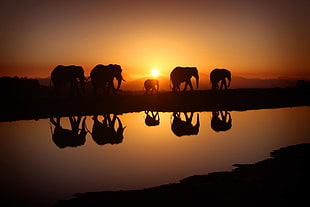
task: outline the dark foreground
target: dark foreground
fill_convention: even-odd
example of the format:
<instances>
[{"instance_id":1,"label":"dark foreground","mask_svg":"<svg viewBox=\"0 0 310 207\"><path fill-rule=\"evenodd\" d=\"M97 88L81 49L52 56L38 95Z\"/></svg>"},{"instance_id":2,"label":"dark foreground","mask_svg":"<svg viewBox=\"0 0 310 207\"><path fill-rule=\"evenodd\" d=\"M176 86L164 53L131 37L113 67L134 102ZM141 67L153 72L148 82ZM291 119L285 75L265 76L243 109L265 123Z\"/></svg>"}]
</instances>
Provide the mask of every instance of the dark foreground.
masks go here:
<instances>
[{"instance_id":1,"label":"dark foreground","mask_svg":"<svg viewBox=\"0 0 310 207\"><path fill-rule=\"evenodd\" d=\"M310 106L310 92L309 88L282 88L260 89L235 89L223 91L213 91L209 90L203 91L193 91L176 93L168 92L162 92L156 95L148 95L128 93L122 93L117 95L103 96L89 96L65 98L58 98L52 95L44 93L38 96L14 96L14 94L10 94L4 97L4 106L0 110L0 121L8 121L47 118L58 116L89 115L108 113L117 113L138 112L147 110L163 112L200 111L208 111L225 110L229 111L236 110L244 110L274 108L301 106Z\"/></svg>"},{"instance_id":2,"label":"dark foreground","mask_svg":"<svg viewBox=\"0 0 310 207\"><path fill-rule=\"evenodd\" d=\"M210 173L206 175L197 175L186 178L179 182L146 189L123 191L108 191L83 193L74 195L74 199L61 201L55 206L59 207L70 206L103 206L111 204L129 204L145 206L174 206L178 205L185 206L195 206L203 204L206 206L217 206L221 205L238 206L306 206L310 203L308 199L309 193L309 183L310 143L285 147L270 153L271 158L252 164L235 164L235 169L231 171Z\"/></svg>"}]
</instances>

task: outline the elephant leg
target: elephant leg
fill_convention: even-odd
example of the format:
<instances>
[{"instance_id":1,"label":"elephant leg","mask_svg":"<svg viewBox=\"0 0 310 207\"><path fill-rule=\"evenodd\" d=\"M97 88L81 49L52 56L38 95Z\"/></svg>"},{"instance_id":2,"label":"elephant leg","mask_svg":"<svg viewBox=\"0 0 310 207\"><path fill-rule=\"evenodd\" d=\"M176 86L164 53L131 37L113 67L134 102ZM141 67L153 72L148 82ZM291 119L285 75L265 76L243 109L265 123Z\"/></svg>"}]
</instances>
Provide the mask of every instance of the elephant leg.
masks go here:
<instances>
[{"instance_id":1,"label":"elephant leg","mask_svg":"<svg viewBox=\"0 0 310 207\"><path fill-rule=\"evenodd\" d=\"M188 84L190 87L191 91L193 91L193 87L191 81L189 79Z\"/></svg>"},{"instance_id":2,"label":"elephant leg","mask_svg":"<svg viewBox=\"0 0 310 207\"><path fill-rule=\"evenodd\" d=\"M69 94L70 92L70 96L72 96L79 95L79 91L77 82L76 81L72 81L74 82L71 82L70 90Z\"/></svg>"},{"instance_id":3,"label":"elephant leg","mask_svg":"<svg viewBox=\"0 0 310 207\"><path fill-rule=\"evenodd\" d=\"M223 85L226 90L227 88L226 79L224 79L226 78L222 79L221 84L221 89L220 87L221 91L223 89Z\"/></svg>"},{"instance_id":4,"label":"elephant leg","mask_svg":"<svg viewBox=\"0 0 310 207\"><path fill-rule=\"evenodd\" d=\"M95 87L94 85L92 91L93 96L96 96L98 88L97 86Z\"/></svg>"},{"instance_id":5,"label":"elephant leg","mask_svg":"<svg viewBox=\"0 0 310 207\"><path fill-rule=\"evenodd\" d=\"M113 82L109 82L109 87L108 85L109 89L110 90L111 90L113 94L116 94L116 89L114 87Z\"/></svg>"},{"instance_id":6,"label":"elephant leg","mask_svg":"<svg viewBox=\"0 0 310 207\"><path fill-rule=\"evenodd\" d=\"M212 88L213 90L217 90L219 88L218 83L219 82L212 81Z\"/></svg>"},{"instance_id":7,"label":"elephant leg","mask_svg":"<svg viewBox=\"0 0 310 207\"><path fill-rule=\"evenodd\" d=\"M172 91L175 92L177 91L177 87L174 85L173 84Z\"/></svg>"},{"instance_id":8,"label":"elephant leg","mask_svg":"<svg viewBox=\"0 0 310 207\"><path fill-rule=\"evenodd\" d=\"M188 82L185 82L184 88L183 91L186 91L188 84Z\"/></svg>"},{"instance_id":9,"label":"elephant leg","mask_svg":"<svg viewBox=\"0 0 310 207\"><path fill-rule=\"evenodd\" d=\"M220 85L219 89L222 90L223 88L223 84L224 86L223 80L220 80Z\"/></svg>"},{"instance_id":10,"label":"elephant leg","mask_svg":"<svg viewBox=\"0 0 310 207\"><path fill-rule=\"evenodd\" d=\"M55 84L54 89L56 96L60 96L60 85L56 85Z\"/></svg>"},{"instance_id":11,"label":"elephant leg","mask_svg":"<svg viewBox=\"0 0 310 207\"><path fill-rule=\"evenodd\" d=\"M227 82L226 84L226 79L224 79L224 85L226 90L228 87Z\"/></svg>"},{"instance_id":12,"label":"elephant leg","mask_svg":"<svg viewBox=\"0 0 310 207\"><path fill-rule=\"evenodd\" d=\"M105 96L108 92L108 87L106 82L105 85L104 83L102 90L103 88L103 93Z\"/></svg>"}]
</instances>

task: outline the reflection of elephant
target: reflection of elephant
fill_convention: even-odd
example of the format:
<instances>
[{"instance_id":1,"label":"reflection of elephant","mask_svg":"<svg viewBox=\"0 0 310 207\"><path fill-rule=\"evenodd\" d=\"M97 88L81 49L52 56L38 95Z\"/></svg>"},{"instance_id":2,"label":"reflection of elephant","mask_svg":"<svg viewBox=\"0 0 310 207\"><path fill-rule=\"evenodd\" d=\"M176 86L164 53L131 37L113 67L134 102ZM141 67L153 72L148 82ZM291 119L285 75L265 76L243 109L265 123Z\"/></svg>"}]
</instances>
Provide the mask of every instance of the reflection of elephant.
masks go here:
<instances>
[{"instance_id":1,"label":"reflection of elephant","mask_svg":"<svg viewBox=\"0 0 310 207\"><path fill-rule=\"evenodd\" d=\"M148 126L155 126L159 125L160 121L159 114L158 112L150 111L145 111L146 116L145 120L145 124Z\"/></svg>"},{"instance_id":2,"label":"reflection of elephant","mask_svg":"<svg viewBox=\"0 0 310 207\"><path fill-rule=\"evenodd\" d=\"M122 73L122 69L120 65L114 64L107 65L97 64L99 65L95 66L93 70L91 71L90 76L92 83L94 96L97 92L99 88L103 89L103 93L105 94L105 93L109 94L111 90L112 91L114 95L119 89L121 85L121 82L124 81L124 80L121 73ZM118 81L116 89L114 86L113 82L115 78Z\"/></svg>"},{"instance_id":3,"label":"reflection of elephant","mask_svg":"<svg viewBox=\"0 0 310 207\"><path fill-rule=\"evenodd\" d=\"M113 144L118 144L122 142L123 138L123 134L125 127L123 127L121 121L117 116L115 113L112 118L111 118L110 114L106 114L102 116L105 117L101 123L98 119L98 115L94 115L93 118L94 122L92 132L92 137L95 142L100 145L103 145L108 143ZM118 122L118 127L116 130L116 123L115 125L116 119Z\"/></svg>"},{"instance_id":4,"label":"reflection of elephant","mask_svg":"<svg viewBox=\"0 0 310 207\"><path fill-rule=\"evenodd\" d=\"M232 126L232 119L230 113L228 111L222 112L224 111L214 111L212 112L211 127L215 132L225 131L229 130Z\"/></svg>"},{"instance_id":5,"label":"reflection of elephant","mask_svg":"<svg viewBox=\"0 0 310 207\"><path fill-rule=\"evenodd\" d=\"M199 131L200 123L199 118L199 114L197 114L197 118L196 125L194 125L192 124L192 120L194 112L190 112L190 116L188 116L187 112L183 112L184 116L185 116L185 120L182 120L181 113L182 112L174 112L173 115L173 121L171 127L172 130L176 136L191 135L197 135Z\"/></svg>"},{"instance_id":6,"label":"reflection of elephant","mask_svg":"<svg viewBox=\"0 0 310 207\"><path fill-rule=\"evenodd\" d=\"M61 93L66 94L67 89L67 85L70 84L70 95L81 95L81 91L84 92L84 83L85 79L83 67L79 66L72 65L68 66L59 65L52 71L51 76L51 80L54 86L57 95L60 95ZM80 84L81 90L80 92L79 88L79 84Z\"/></svg>"},{"instance_id":7,"label":"reflection of elephant","mask_svg":"<svg viewBox=\"0 0 310 207\"><path fill-rule=\"evenodd\" d=\"M187 88L188 85L192 91L193 89L193 87L191 82L191 78L192 76L196 78L196 85L198 89L198 87L199 77L197 68L195 67L177 67L171 72L170 77L170 83L172 83L172 91L180 91L180 84L185 81L185 85L183 90L184 92Z\"/></svg>"},{"instance_id":8,"label":"reflection of elephant","mask_svg":"<svg viewBox=\"0 0 310 207\"><path fill-rule=\"evenodd\" d=\"M144 83L144 88L146 89L145 94L149 94L147 93L153 94L153 92L156 93L158 93L159 87L159 81L156 79L147 79Z\"/></svg>"},{"instance_id":9,"label":"reflection of elephant","mask_svg":"<svg viewBox=\"0 0 310 207\"><path fill-rule=\"evenodd\" d=\"M224 85L225 89L226 89L230 86L231 80L231 72L229 70L225 69L214 69L210 74L210 80L212 85L212 89L215 90L222 90ZM226 82L226 77L228 80L228 85ZM221 82L220 87L219 84L220 80Z\"/></svg>"},{"instance_id":10,"label":"reflection of elephant","mask_svg":"<svg viewBox=\"0 0 310 207\"><path fill-rule=\"evenodd\" d=\"M50 122L55 126L54 132L52 132L52 138L55 144L60 148L64 148L69 146L72 147L76 147L84 144L86 140L86 133L87 135L85 124L86 117L84 117L82 121L81 130L79 127L82 117L80 116L76 117L70 116L69 119L70 121L71 129L65 129L61 126L60 121L61 117L57 117L55 121L54 118L50 118Z\"/></svg>"}]
</instances>

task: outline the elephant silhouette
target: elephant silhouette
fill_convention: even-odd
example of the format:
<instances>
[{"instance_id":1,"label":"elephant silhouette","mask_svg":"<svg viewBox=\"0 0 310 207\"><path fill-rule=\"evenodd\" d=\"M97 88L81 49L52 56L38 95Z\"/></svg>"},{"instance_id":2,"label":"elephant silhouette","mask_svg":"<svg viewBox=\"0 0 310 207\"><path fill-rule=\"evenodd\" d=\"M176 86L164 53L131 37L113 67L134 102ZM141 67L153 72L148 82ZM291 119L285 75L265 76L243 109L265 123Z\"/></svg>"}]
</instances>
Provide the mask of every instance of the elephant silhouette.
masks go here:
<instances>
[{"instance_id":1,"label":"elephant silhouette","mask_svg":"<svg viewBox=\"0 0 310 207\"><path fill-rule=\"evenodd\" d=\"M148 126L155 126L159 125L160 121L159 112L149 111L145 111L146 116L145 120L145 124Z\"/></svg>"},{"instance_id":2,"label":"elephant silhouette","mask_svg":"<svg viewBox=\"0 0 310 207\"><path fill-rule=\"evenodd\" d=\"M159 81L156 79L147 79L146 81L145 79L144 86L145 90L146 88L145 94L153 94L153 92L157 94L159 89Z\"/></svg>"},{"instance_id":3,"label":"elephant silhouette","mask_svg":"<svg viewBox=\"0 0 310 207\"><path fill-rule=\"evenodd\" d=\"M92 137L95 142L99 145L103 145L108 143L113 144L117 144L121 143L124 137L123 134L125 127L124 128L121 121L117 115L113 114L111 118L111 114L105 114L101 116L103 116L103 120L101 121L98 120L98 115L94 115L93 118L94 122L92 130ZM116 124L116 123L116 119L118 122L118 128Z\"/></svg>"},{"instance_id":4,"label":"elephant silhouette","mask_svg":"<svg viewBox=\"0 0 310 207\"><path fill-rule=\"evenodd\" d=\"M55 144L60 148L71 147L75 147L79 146L84 145L84 144L86 140L86 133L87 135L85 123L86 118L85 116L82 120L82 116L75 117L71 116L69 116L70 126L71 124L71 129L66 129L62 127L60 121L61 117L58 117L54 119L53 117L50 118L50 122L55 126L54 131L52 131L52 139ZM79 127L81 123L81 128L79 128Z\"/></svg>"},{"instance_id":5,"label":"elephant silhouette","mask_svg":"<svg viewBox=\"0 0 310 207\"><path fill-rule=\"evenodd\" d=\"M171 128L174 134L179 137L186 135L197 135L199 132L200 122L199 118L199 114L197 114L197 118L196 123L195 125L192 124L192 120L193 118L194 112L183 112L185 119L184 121L182 118L182 113L180 112L174 112L172 116L173 118L172 125L171 123ZM187 114L190 113L190 115Z\"/></svg>"},{"instance_id":6,"label":"elephant silhouette","mask_svg":"<svg viewBox=\"0 0 310 207\"><path fill-rule=\"evenodd\" d=\"M212 129L217 132L223 131L227 131L227 130L231 129L232 125L232 119L230 113L227 111L214 111L212 112L211 127Z\"/></svg>"},{"instance_id":7,"label":"elephant silhouette","mask_svg":"<svg viewBox=\"0 0 310 207\"><path fill-rule=\"evenodd\" d=\"M211 70L210 77L210 81L212 85L212 89L215 90L222 90L224 85L224 89L228 89L226 88L230 87L231 79L231 72L229 70L225 69L217 69L217 68L212 71ZM226 83L226 79L228 79L228 84ZM220 82L220 87L219 85Z\"/></svg>"},{"instance_id":8,"label":"elephant silhouette","mask_svg":"<svg viewBox=\"0 0 310 207\"><path fill-rule=\"evenodd\" d=\"M180 91L180 86L182 82L185 82L185 85L183 91L185 91L189 85L191 91L193 88L191 81L191 77L195 77L196 79L196 86L198 90L199 80L198 69L195 67L177 67L173 69L173 70L170 74L170 86L172 90L172 91L177 92L175 91ZM172 87L171 85L172 83Z\"/></svg>"},{"instance_id":9,"label":"elephant silhouette","mask_svg":"<svg viewBox=\"0 0 310 207\"><path fill-rule=\"evenodd\" d=\"M61 95L66 96L71 95L69 96L73 96L75 95L80 96L83 92L84 94L84 83L86 79L84 75L84 71L82 67L81 66L69 65L70 66L57 65L51 73L51 84L52 82L56 93L56 95L61 96Z\"/></svg>"},{"instance_id":10,"label":"elephant silhouette","mask_svg":"<svg viewBox=\"0 0 310 207\"><path fill-rule=\"evenodd\" d=\"M123 79L122 74L122 70L121 66L116 64L111 64L107 65L97 64L92 70L90 74L91 81L93 86L93 94L96 95L98 91L98 89L102 89L103 90L103 94L109 94L111 91L114 95L118 91L121 85L121 82L125 80ZM114 79L118 80L117 81L117 85L115 88L114 83Z\"/></svg>"}]
</instances>

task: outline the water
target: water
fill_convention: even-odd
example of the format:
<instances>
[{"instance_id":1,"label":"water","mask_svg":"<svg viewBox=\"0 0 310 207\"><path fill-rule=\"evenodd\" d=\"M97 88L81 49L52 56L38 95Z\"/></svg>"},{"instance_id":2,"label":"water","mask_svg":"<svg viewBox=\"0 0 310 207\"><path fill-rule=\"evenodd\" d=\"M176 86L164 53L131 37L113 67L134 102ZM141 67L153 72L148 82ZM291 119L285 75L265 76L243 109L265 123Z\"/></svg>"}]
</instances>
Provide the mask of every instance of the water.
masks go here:
<instances>
[{"instance_id":1,"label":"water","mask_svg":"<svg viewBox=\"0 0 310 207\"><path fill-rule=\"evenodd\" d=\"M226 112L226 124L211 121L215 114L211 112L196 112L192 114L192 119L186 123L177 121L177 117L183 120L186 118L184 113L154 113L149 112L149 116L155 116L155 121L146 116L146 112L121 114L116 116L110 115L107 123L120 131L115 132L109 128L104 129L106 133L110 133L107 138L115 135L115 139L93 139L96 135L93 116L87 116L85 120L85 128L87 132L85 143L83 145L83 137L79 142L69 141L64 142L58 138L52 139L52 133L59 134L55 128L56 118L54 124L48 119L8 122L0 122L1 148L1 170L0 174L2 202L11 204L50 205L55 204L58 200L70 198L73 194L91 191L137 189L175 182L183 178L196 174L205 174L216 171L231 170L234 163L253 163L268 157L270 151L289 145L310 142L310 131L308 118L310 113L310 107L254 110L241 112L235 111ZM62 117L59 122L63 128L71 129L69 117ZM97 137L100 137L100 128L97 122ZM98 121L103 122L103 116L98 116ZM187 112L187 118L191 118L191 113ZM81 128L83 121L82 117L79 127ZM66 145L80 145L75 147L71 147ZM233 121L229 123L229 115Z\"/></svg>"}]
</instances>

